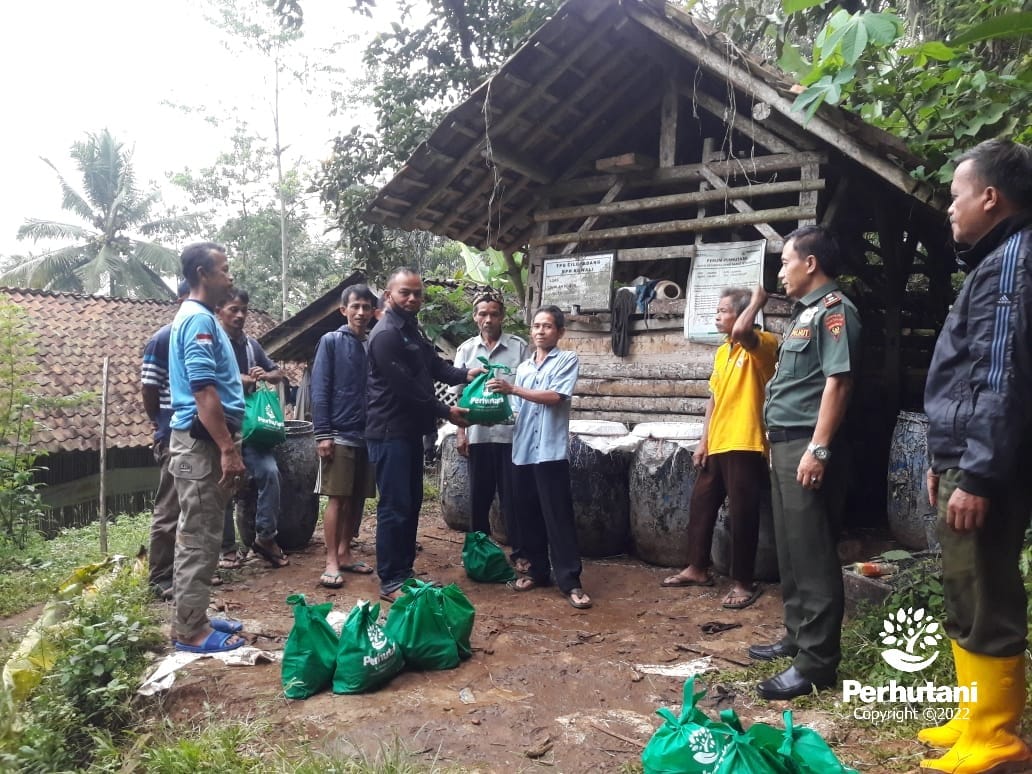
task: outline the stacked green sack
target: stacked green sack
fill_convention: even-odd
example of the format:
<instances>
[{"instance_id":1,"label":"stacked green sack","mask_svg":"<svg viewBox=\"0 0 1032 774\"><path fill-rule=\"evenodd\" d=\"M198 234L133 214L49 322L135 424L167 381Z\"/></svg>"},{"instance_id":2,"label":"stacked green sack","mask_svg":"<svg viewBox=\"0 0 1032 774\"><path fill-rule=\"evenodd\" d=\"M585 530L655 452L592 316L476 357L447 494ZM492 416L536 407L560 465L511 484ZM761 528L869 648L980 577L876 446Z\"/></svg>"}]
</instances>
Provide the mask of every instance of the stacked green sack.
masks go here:
<instances>
[{"instance_id":1,"label":"stacked green sack","mask_svg":"<svg viewBox=\"0 0 1032 774\"><path fill-rule=\"evenodd\" d=\"M713 721L695 705L705 694L705 689L696 693L693 676L684 685L682 712L679 717L664 707L656 711L665 721L655 733L642 753L644 774L858 774L855 770L843 766L825 741L813 729L792 726L791 710L784 713L785 729L781 730L759 722L745 731L733 710L722 711L720 721Z\"/></svg>"},{"instance_id":2,"label":"stacked green sack","mask_svg":"<svg viewBox=\"0 0 1032 774\"><path fill-rule=\"evenodd\" d=\"M401 587L404 593L393 603L384 627L387 636L401 647L406 665L414 669L433 670L456 668L462 660L472 656L470 641L476 611L459 587L453 584L443 588L411 578Z\"/></svg>"},{"instance_id":3,"label":"stacked green sack","mask_svg":"<svg viewBox=\"0 0 1032 774\"><path fill-rule=\"evenodd\" d=\"M336 664L339 639L336 633L326 619L332 608L332 602L309 606L303 594L295 594L288 597L286 603L293 606L294 622L284 647L281 669L281 677L286 697L293 699L305 699L331 684Z\"/></svg>"},{"instance_id":4,"label":"stacked green sack","mask_svg":"<svg viewBox=\"0 0 1032 774\"><path fill-rule=\"evenodd\" d=\"M508 561L503 550L484 533L478 531L466 533L462 556L463 565L467 575L473 581L484 583L504 583L515 579L516 575Z\"/></svg>"},{"instance_id":5,"label":"stacked green sack","mask_svg":"<svg viewBox=\"0 0 1032 774\"><path fill-rule=\"evenodd\" d=\"M387 682L402 670L405 664L401 649L385 632L379 624L380 604L371 605L366 601L360 601L351 611L342 628L333 681L333 692L339 694L352 694L374 690Z\"/></svg>"}]
</instances>

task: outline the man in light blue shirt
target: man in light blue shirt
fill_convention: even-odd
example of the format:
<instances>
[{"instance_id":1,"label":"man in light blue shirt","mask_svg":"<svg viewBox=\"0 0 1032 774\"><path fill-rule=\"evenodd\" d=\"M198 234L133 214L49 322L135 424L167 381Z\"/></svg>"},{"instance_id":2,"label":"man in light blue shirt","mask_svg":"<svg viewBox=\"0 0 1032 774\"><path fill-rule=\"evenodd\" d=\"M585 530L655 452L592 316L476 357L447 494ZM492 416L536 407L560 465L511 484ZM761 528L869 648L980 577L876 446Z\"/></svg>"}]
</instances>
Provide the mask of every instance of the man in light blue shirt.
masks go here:
<instances>
[{"instance_id":1,"label":"man in light blue shirt","mask_svg":"<svg viewBox=\"0 0 1032 774\"><path fill-rule=\"evenodd\" d=\"M574 516L567 454L570 406L579 371L579 360L575 352L559 350L557 346L565 331L564 315L556 306L542 306L534 315L530 333L535 353L518 367L514 384L495 378L487 384L493 390L514 396L517 415L513 441L513 493L523 548L530 564L528 575L516 580L516 591L528 591L539 586L550 586L552 573L561 592L573 607L584 610L593 604L580 585L581 566Z\"/></svg>"},{"instance_id":2,"label":"man in light blue shirt","mask_svg":"<svg viewBox=\"0 0 1032 774\"><path fill-rule=\"evenodd\" d=\"M242 646L244 640L234 634L241 629L239 622L207 618L211 584L218 560L225 506L246 472L238 440L244 412L244 398L238 368L229 339L213 314L213 309L227 299L233 285L224 248L211 242L188 245L181 257L183 274L191 291L173 320L170 337L169 372L173 414L171 422L170 463L181 511L174 557L173 582L174 606L173 637L176 650L207 654L226 651Z\"/></svg>"}]
</instances>

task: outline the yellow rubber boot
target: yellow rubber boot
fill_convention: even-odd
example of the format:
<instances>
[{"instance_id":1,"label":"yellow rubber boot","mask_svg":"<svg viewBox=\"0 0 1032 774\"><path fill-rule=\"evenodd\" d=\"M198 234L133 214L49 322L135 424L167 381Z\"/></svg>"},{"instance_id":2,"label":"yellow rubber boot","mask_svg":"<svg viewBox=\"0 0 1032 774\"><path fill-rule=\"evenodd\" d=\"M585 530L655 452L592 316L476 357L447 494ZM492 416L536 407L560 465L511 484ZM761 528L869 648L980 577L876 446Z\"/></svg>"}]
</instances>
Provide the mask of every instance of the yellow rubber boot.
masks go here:
<instances>
[{"instance_id":1,"label":"yellow rubber boot","mask_svg":"<svg viewBox=\"0 0 1032 774\"><path fill-rule=\"evenodd\" d=\"M982 774L1002 764L1032 760L1032 752L1017 734L1026 699L1024 654L1012 657L996 658L967 651L963 656L968 665L968 681L977 681L977 700L971 700L969 722L952 748L939 759L921 761L921 767L956 774Z\"/></svg>"},{"instance_id":2,"label":"yellow rubber boot","mask_svg":"<svg viewBox=\"0 0 1032 774\"><path fill-rule=\"evenodd\" d=\"M949 748L955 744L968 724L971 709L970 702L960 701L955 715L943 725L927 728L919 731L917 737L919 741L931 747L940 748ZM960 647L955 640L951 640L952 649L958 686L968 686L973 678L968 675L967 652Z\"/></svg>"}]
</instances>

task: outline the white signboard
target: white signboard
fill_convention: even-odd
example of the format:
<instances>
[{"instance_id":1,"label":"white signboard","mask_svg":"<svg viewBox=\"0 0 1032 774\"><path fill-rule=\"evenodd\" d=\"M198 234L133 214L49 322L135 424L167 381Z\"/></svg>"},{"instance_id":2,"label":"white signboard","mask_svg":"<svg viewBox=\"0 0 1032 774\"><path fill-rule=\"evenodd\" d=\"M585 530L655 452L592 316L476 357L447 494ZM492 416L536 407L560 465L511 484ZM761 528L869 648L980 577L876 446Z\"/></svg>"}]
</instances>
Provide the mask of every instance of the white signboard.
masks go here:
<instances>
[{"instance_id":1,"label":"white signboard","mask_svg":"<svg viewBox=\"0 0 1032 774\"><path fill-rule=\"evenodd\" d=\"M541 294L541 305L555 305L564 311L573 311L576 306L582 311L609 311L611 302L614 253L606 253L548 258L544 259Z\"/></svg>"},{"instance_id":2,"label":"white signboard","mask_svg":"<svg viewBox=\"0 0 1032 774\"><path fill-rule=\"evenodd\" d=\"M696 245L696 253L691 268L687 289L687 300L684 321L684 336L694 342L717 345L723 342L725 336L717 332L714 318L722 290L729 287L740 287L752 290L762 281L766 239L756 241L703 244ZM758 316L757 323L762 325L762 321Z\"/></svg>"}]
</instances>

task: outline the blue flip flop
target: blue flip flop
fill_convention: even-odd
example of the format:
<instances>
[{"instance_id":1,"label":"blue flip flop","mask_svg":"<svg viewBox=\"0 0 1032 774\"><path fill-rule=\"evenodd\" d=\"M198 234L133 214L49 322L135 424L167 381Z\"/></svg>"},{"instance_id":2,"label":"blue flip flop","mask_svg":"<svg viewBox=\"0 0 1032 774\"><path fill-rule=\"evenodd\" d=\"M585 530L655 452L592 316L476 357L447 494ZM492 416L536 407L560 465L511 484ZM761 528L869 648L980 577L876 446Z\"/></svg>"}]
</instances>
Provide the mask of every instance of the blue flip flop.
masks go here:
<instances>
[{"instance_id":1,"label":"blue flip flop","mask_svg":"<svg viewBox=\"0 0 1032 774\"><path fill-rule=\"evenodd\" d=\"M215 618L210 618L209 624L213 630L230 634L237 634L243 630L243 623L237 619Z\"/></svg>"},{"instance_id":2,"label":"blue flip flop","mask_svg":"<svg viewBox=\"0 0 1032 774\"><path fill-rule=\"evenodd\" d=\"M227 632L215 631L213 630L201 645L192 645L174 640L174 647L176 650L207 655L215 653L227 652L240 647L244 644L243 638L233 644L227 644L235 635Z\"/></svg>"}]
</instances>

